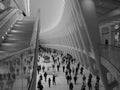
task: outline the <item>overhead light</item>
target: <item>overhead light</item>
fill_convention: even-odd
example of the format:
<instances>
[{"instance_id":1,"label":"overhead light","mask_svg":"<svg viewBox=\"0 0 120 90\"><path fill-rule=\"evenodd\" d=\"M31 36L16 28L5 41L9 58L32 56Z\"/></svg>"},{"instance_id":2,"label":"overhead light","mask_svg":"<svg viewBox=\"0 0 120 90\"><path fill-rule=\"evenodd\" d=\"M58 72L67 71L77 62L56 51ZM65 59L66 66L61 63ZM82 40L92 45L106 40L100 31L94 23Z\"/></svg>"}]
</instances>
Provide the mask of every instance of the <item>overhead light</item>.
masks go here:
<instances>
[{"instance_id":1,"label":"overhead light","mask_svg":"<svg viewBox=\"0 0 120 90\"><path fill-rule=\"evenodd\" d=\"M10 29L9 27L8 31L12 30Z\"/></svg>"},{"instance_id":2,"label":"overhead light","mask_svg":"<svg viewBox=\"0 0 120 90\"><path fill-rule=\"evenodd\" d=\"M119 29L119 25L118 24L114 26L115 29Z\"/></svg>"},{"instance_id":3,"label":"overhead light","mask_svg":"<svg viewBox=\"0 0 120 90\"><path fill-rule=\"evenodd\" d=\"M12 28L13 26L14 25L9 26Z\"/></svg>"},{"instance_id":4,"label":"overhead light","mask_svg":"<svg viewBox=\"0 0 120 90\"><path fill-rule=\"evenodd\" d=\"M4 36L2 36L3 41L4 40Z\"/></svg>"},{"instance_id":5,"label":"overhead light","mask_svg":"<svg viewBox=\"0 0 120 90\"><path fill-rule=\"evenodd\" d=\"M9 32L4 33L7 35L8 33Z\"/></svg>"}]
</instances>

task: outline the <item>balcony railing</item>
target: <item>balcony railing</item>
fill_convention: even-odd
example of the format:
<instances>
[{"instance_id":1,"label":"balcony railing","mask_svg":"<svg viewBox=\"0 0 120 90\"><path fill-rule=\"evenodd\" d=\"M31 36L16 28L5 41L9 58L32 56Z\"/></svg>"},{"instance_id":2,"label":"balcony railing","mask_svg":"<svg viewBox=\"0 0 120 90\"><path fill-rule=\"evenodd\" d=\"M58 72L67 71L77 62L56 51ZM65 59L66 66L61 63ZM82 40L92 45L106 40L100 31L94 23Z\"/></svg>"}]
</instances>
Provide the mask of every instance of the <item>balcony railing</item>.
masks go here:
<instances>
[{"instance_id":1,"label":"balcony railing","mask_svg":"<svg viewBox=\"0 0 120 90\"><path fill-rule=\"evenodd\" d=\"M98 44L100 53L100 56L106 59L120 74L120 47L112 45Z\"/></svg>"}]
</instances>

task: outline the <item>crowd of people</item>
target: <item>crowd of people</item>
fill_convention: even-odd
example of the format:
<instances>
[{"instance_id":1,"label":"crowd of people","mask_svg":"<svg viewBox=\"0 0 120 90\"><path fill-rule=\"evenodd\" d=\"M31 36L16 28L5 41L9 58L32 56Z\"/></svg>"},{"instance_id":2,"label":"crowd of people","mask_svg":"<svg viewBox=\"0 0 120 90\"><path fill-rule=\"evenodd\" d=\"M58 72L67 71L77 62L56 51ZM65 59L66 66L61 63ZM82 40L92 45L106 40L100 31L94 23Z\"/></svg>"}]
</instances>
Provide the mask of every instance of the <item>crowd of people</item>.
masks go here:
<instances>
[{"instance_id":1,"label":"crowd of people","mask_svg":"<svg viewBox=\"0 0 120 90\"><path fill-rule=\"evenodd\" d=\"M39 78L37 86L38 90L44 90L43 77L45 81L45 83L47 83L49 88L50 87L53 85L57 85L56 79L57 77L55 73L56 72L60 72L60 68L62 70L62 74L63 72L66 79L67 84L69 88L69 90L74 90L75 87L78 83L79 78L77 77L81 76L82 77L82 81L81 86L79 90L87 90L86 86L87 87L88 87L89 90L99 90L99 86L100 78L98 74L96 77L96 81L94 85L92 84L92 80L93 76L92 73L89 73L89 74L87 77L84 72L84 68L80 63L80 62L73 58L72 55L68 54L59 53L55 52L57 53L49 52L42 52L41 54L40 52L40 57L43 57L44 55L45 54L51 57L51 62L50 62L53 72L55 69L56 71L51 73L53 74L51 76L53 77L48 77L48 73L49 69L45 66L41 64L38 64L38 65L37 69L39 76ZM40 60L38 60L38 63L39 63ZM43 75L41 73L42 71Z\"/></svg>"}]
</instances>

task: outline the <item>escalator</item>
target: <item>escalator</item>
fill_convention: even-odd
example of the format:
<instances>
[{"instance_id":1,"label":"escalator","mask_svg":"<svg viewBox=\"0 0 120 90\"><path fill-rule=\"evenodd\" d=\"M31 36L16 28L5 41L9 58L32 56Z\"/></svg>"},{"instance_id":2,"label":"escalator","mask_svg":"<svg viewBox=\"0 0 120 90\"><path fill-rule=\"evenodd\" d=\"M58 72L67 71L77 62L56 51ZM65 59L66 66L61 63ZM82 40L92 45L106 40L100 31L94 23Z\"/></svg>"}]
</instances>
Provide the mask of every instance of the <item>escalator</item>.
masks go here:
<instances>
[{"instance_id":1,"label":"escalator","mask_svg":"<svg viewBox=\"0 0 120 90\"><path fill-rule=\"evenodd\" d=\"M34 18L29 18L31 17L27 18L29 17L24 17L23 20L17 20L16 22L11 29L7 34L7 35L3 41L2 42L0 48L0 55L3 55L18 51L19 51L26 48L30 46L30 43L33 31L34 23Z\"/></svg>"},{"instance_id":2,"label":"escalator","mask_svg":"<svg viewBox=\"0 0 120 90\"><path fill-rule=\"evenodd\" d=\"M39 32L40 30L39 26L40 22L39 17L39 10L36 17L24 17L21 12L20 10L12 8L8 11L7 11L3 14L1 14L0 18L3 17L4 17L0 22L0 90L35 90L36 86L36 78L37 58L38 46ZM8 82L8 78L1 78L5 76L7 76L6 77L10 75L14 75L15 77L14 83L10 83L12 84L12 87L9 87ZM29 83L28 81L29 78ZM26 67L26 71L25 69ZM3 82L5 83L2 83Z\"/></svg>"}]
</instances>

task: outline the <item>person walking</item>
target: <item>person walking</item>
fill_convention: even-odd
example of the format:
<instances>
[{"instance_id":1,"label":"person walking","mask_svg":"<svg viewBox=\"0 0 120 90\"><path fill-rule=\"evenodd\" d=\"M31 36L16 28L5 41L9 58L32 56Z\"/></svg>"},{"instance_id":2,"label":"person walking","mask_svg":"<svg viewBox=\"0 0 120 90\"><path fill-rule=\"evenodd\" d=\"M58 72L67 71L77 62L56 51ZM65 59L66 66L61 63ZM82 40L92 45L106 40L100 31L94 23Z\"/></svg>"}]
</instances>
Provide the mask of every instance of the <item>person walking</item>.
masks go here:
<instances>
[{"instance_id":1,"label":"person walking","mask_svg":"<svg viewBox=\"0 0 120 90\"><path fill-rule=\"evenodd\" d=\"M57 76L53 75L53 80L52 78L53 85L56 85L56 77Z\"/></svg>"},{"instance_id":2,"label":"person walking","mask_svg":"<svg viewBox=\"0 0 120 90\"><path fill-rule=\"evenodd\" d=\"M77 66L76 69L75 74L78 74L79 68Z\"/></svg>"},{"instance_id":3,"label":"person walking","mask_svg":"<svg viewBox=\"0 0 120 90\"><path fill-rule=\"evenodd\" d=\"M23 67L24 75L26 72L26 66Z\"/></svg>"},{"instance_id":4,"label":"person walking","mask_svg":"<svg viewBox=\"0 0 120 90\"><path fill-rule=\"evenodd\" d=\"M88 85L89 90L92 90L92 84L91 83L92 79L92 75L93 74L89 73L87 85Z\"/></svg>"},{"instance_id":5,"label":"person walking","mask_svg":"<svg viewBox=\"0 0 120 90\"><path fill-rule=\"evenodd\" d=\"M95 90L99 90L99 85L97 81L95 84Z\"/></svg>"},{"instance_id":6,"label":"person walking","mask_svg":"<svg viewBox=\"0 0 120 90\"><path fill-rule=\"evenodd\" d=\"M15 78L16 78L12 73L8 73L7 83L8 87L8 89L12 90L14 82L15 82Z\"/></svg>"},{"instance_id":7,"label":"person walking","mask_svg":"<svg viewBox=\"0 0 120 90\"><path fill-rule=\"evenodd\" d=\"M55 64L52 64L52 68L54 71L55 65Z\"/></svg>"},{"instance_id":8,"label":"person walking","mask_svg":"<svg viewBox=\"0 0 120 90\"><path fill-rule=\"evenodd\" d=\"M69 69L69 75L71 75L71 71L72 71L70 67Z\"/></svg>"},{"instance_id":9,"label":"person walking","mask_svg":"<svg viewBox=\"0 0 120 90\"><path fill-rule=\"evenodd\" d=\"M39 75L40 70L39 66L37 66L37 69Z\"/></svg>"},{"instance_id":10,"label":"person walking","mask_svg":"<svg viewBox=\"0 0 120 90\"><path fill-rule=\"evenodd\" d=\"M85 90L86 89L86 85L84 81L81 89L81 90Z\"/></svg>"},{"instance_id":11,"label":"person walking","mask_svg":"<svg viewBox=\"0 0 120 90\"><path fill-rule=\"evenodd\" d=\"M81 67L81 69L80 74L83 75L83 67Z\"/></svg>"},{"instance_id":12,"label":"person walking","mask_svg":"<svg viewBox=\"0 0 120 90\"><path fill-rule=\"evenodd\" d=\"M60 66L58 64L57 66L57 70L59 73L59 70Z\"/></svg>"},{"instance_id":13,"label":"person walking","mask_svg":"<svg viewBox=\"0 0 120 90\"><path fill-rule=\"evenodd\" d=\"M45 69L45 68L44 64L42 67L43 73Z\"/></svg>"},{"instance_id":14,"label":"person walking","mask_svg":"<svg viewBox=\"0 0 120 90\"><path fill-rule=\"evenodd\" d=\"M42 89L44 88L41 82L41 80L39 80L37 88L40 90L44 90Z\"/></svg>"},{"instance_id":15,"label":"person walking","mask_svg":"<svg viewBox=\"0 0 120 90\"><path fill-rule=\"evenodd\" d=\"M75 75L74 78L74 83L76 84L77 79L77 75Z\"/></svg>"},{"instance_id":16,"label":"person walking","mask_svg":"<svg viewBox=\"0 0 120 90\"><path fill-rule=\"evenodd\" d=\"M47 80L47 72L45 72L44 75L45 83Z\"/></svg>"},{"instance_id":17,"label":"person walking","mask_svg":"<svg viewBox=\"0 0 120 90\"><path fill-rule=\"evenodd\" d=\"M83 78L83 82L87 81L86 80L86 76L84 74L82 80Z\"/></svg>"},{"instance_id":18,"label":"person walking","mask_svg":"<svg viewBox=\"0 0 120 90\"><path fill-rule=\"evenodd\" d=\"M66 75L67 84L69 84L69 75Z\"/></svg>"},{"instance_id":19,"label":"person walking","mask_svg":"<svg viewBox=\"0 0 120 90\"><path fill-rule=\"evenodd\" d=\"M66 70L65 73L66 77L68 74L68 70Z\"/></svg>"},{"instance_id":20,"label":"person walking","mask_svg":"<svg viewBox=\"0 0 120 90\"><path fill-rule=\"evenodd\" d=\"M88 84L87 82L89 90L92 90L92 85L90 80L88 80Z\"/></svg>"},{"instance_id":21,"label":"person walking","mask_svg":"<svg viewBox=\"0 0 120 90\"><path fill-rule=\"evenodd\" d=\"M95 89L95 90L99 90L99 84L100 78L97 74L96 78Z\"/></svg>"},{"instance_id":22,"label":"person walking","mask_svg":"<svg viewBox=\"0 0 120 90\"><path fill-rule=\"evenodd\" d=\"M65 66L63 64L63 73L65 70Z\"/></svg>"},{"instance_id":23,"label":"person walking","mask_svg":"<svg viewBox=\"0 0 120 90\"><path fill-rule=\"evenodd\" d=\"M74 87L72 82L70 82L69 86L69 90L73 90L73 86Z\"/></svg>"},{"instance_id":24,"label":"person walking","mask_svg":"<svg viewBox=\"0 0 120 90\"><path fill-rule=\"evenodd\" d=\"M96 79L96 81L99 85L100 78L97 74Z\"/></svg>"},{"instance_id":25,"label":"person walking","mask_svg":"<svg viewBox=\"0 0 120 90\"><path fill-rule=\"evenodd\" d=\"M40 76L40 80L44 79L42 77L42 73Z\"/></svg>"},{"instance_id":26,"label":"person walking","mask_svg":"<svg viewBox=\"0 0 120 90\"><path fill-rule=\"evenodd\" d=\"M73 66L72 68L72 72L74 75L75 70Z\"/></svg>"},{"instance_id":27,"label":"person walking","mask_svg":"<svg viewBox=\"0 0 120 90\"><path fill-rule=\"evenodd\" d=\"M48 82L49 87L51 87L51 79L49 77Z\"/></svg>"}]
</instances>

